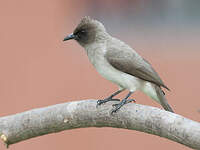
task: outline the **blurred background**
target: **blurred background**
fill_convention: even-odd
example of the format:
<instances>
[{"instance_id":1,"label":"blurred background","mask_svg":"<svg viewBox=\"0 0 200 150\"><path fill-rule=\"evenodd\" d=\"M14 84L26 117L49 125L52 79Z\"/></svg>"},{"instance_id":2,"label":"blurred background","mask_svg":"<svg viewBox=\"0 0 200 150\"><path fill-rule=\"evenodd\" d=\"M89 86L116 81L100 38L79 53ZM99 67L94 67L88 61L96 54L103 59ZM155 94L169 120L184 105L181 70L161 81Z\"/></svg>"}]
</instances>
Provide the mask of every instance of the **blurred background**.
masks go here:
<instances>
[{"instance_id":1,"label":"blurred background","mask_svg":"<svg viewBox=\"0 0 200 150\"><path fill-rule=\"evenodd\" d=\"M200 102L199 97L200 71L199 67L200 63L200 0L194 0L190 1L186 0L84 0L80 1L76 0L20 0L16 1L0 0L0 71L0 116L10 115L31 109L70 101L88 99L101 99L106 97L116 90L117 86L102 78L95 70L89 62L85 52L75 41L71 41L63 43L62 40L67 34L71 33L82 17L88 15L103 22L106 27L108 32L124 41L133 47L140 54L152 64L168 87L171 89L171 92L166 91L166 95L170 104L177 113L194 120L200 121ZM90 150L113 149L117 150L126 149L170 149L183 150L190 149L181 145L159 137L135 131L131 131L122 129L104 128L86 128L67 131L43 136L31 139L11 146L11 150L39 149L44 150L56 150L75 149ZM161 107L139 91L133 95L139 104L149 105L159 107ZM5 150L4 144L0 144L0 149ZM120 95L121 99L126 93Z\"/></svg>"}]
</instances>

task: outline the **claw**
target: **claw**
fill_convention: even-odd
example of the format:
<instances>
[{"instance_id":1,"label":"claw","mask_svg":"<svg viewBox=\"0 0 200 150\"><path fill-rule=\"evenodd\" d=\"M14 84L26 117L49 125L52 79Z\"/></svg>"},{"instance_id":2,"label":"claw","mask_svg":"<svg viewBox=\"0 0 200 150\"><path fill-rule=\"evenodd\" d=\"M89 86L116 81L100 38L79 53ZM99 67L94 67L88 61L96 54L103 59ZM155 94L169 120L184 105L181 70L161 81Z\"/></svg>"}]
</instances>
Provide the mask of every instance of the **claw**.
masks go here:
<instances>
[{"instance_id":1,"label":"claw","mask_svg":"<svg viewBox=\"0 0 200 150\"><path fill-rule=\"evenodd\" d=\"M97 103L96 107L98 107L100 105L105 103L109 101L121 101L118 99L113 99L113 97L117 95L126 89L121 89L117 91L107 98L103 100L98 100Z\"/></svg>"},{"instance_id":2,"label":"claw","mask_svg":"<svg viewBox=\"0 0 200 150\"><path fill-rule=\"evenodd\" d=\"M126 105L126 99L122 100L120 103L116 104L114 104L112 105L116 108L112 109L111 114L116 113L125 103Z\"/></svg>"},{"instance_id":3,"label":"claw","mask_svg":"<svg viewBox=\"0 0 200 150\"><path fill-rule=\"evenodd\" d=\"M126 102L126 104L132 102L136 103L136 100L134 99L128 99Z\"/></svg>"},{"instance_id":4,"label":"claw","mask_svg":"<svg viewBox=\"0 0 200 150\"><path fill-rule=\"evenodd\" d=\"M137 101L134 99L129 99L127 100L126 100L125 104L133 102L135 103ZM115 107L119 104L114 104L111 106Z\"/></svg>"},{"instance_id":5,"label":"claw","mask_svg":"<svg viewBox=\"0 0 200 150\"><path fill-rule=\"evenodd\" d=\"M98 100L97 103L96 108L101 105L109 101L120 101L120 99L116 99L109 98L102 100Z\"/></svg>"},{"instance_id":6,"label":"claw","mask_svg":"<svg viewBox=\"0 0 200 150\"><path fill-rule=\"evenodd\" d=\"M127 98L131 96L130 95L133 93L131 92L129 92L127 96L119 103L117 104L113 104L114 107L116 107L111 110L111 116L114 112L115 114L122 106L126 104L134 101L135 103L135 100L133 99L129 99Z\"/></svg>"}]
</instances>

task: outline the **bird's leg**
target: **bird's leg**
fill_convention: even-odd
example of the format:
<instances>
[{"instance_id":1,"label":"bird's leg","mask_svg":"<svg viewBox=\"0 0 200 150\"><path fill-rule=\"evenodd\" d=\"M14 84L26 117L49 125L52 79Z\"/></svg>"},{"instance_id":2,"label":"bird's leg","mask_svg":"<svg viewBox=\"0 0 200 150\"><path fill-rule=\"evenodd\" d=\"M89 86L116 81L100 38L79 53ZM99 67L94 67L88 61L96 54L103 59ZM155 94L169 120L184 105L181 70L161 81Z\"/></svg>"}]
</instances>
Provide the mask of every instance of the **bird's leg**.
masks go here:
<instances>
[{"instance_id":1,"label":"bird's leg","mask_svg":"<svg viewBox=\"0 0 200 150\"><path fill-rule=\"evenodd\" d=\"M135 103L137 101L134 99L127 99L125 104L133 102ZM119 104L114 104L111 106L115 106Z\"/></svg>"},{"instance_id":2,"label":"bird's leg","mask_svg":"<svg viewBox=\"0 0 200 150\"><path fill-rule=\"evenodd\" d=\"M136 100L134 99L127 99L126 104L132 102L136 103Z\"/></svg>"},{"instance_id":3,"label":"bird's leg","mask_svg":"<svg viewBox=\"0 0 200 150\"><path fill-rule=\"evenodd\" d=\"M118 99L113 99L113 97L117 95L123 91L125 90L123 89L121 89L117 91L107 98L106 98L102 100L98 100L97 103L97 107L102 104L103 104L109 101L121 101Z\"/></svg>"},{"instance_id":4,"label":"bird's leg","mask_svg":"<svg viewBox=\"0 0 200 150\"><path fill-rule=\"evenodd\" d=\"M112 114L118 111L123 105L136 100L132 99L128 99L133 92L129 92L128 94L120 103L112 105L115 107L111 112L111 114Z\"/></svg>"}]
</instances>

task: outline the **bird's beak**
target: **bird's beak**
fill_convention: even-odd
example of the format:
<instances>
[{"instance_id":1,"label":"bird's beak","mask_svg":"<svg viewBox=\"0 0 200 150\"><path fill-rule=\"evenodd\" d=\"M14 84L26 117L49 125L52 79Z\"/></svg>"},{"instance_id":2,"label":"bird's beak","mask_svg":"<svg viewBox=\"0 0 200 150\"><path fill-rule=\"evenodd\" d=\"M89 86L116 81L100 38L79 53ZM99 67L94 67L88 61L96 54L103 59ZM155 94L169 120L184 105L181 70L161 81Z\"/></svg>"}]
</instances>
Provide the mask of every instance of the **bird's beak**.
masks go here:
<instances>
[{"instance_id":1,"label":"bird's beak","mask_svg":"<svg viewBox=\"0 0 200 150\"><path fill-rule=\"evenodd\" d=\"M63 41L72 40L70 39L75 39L75 35L73 33L65 37Z\"/></svg>"}]
</instances>

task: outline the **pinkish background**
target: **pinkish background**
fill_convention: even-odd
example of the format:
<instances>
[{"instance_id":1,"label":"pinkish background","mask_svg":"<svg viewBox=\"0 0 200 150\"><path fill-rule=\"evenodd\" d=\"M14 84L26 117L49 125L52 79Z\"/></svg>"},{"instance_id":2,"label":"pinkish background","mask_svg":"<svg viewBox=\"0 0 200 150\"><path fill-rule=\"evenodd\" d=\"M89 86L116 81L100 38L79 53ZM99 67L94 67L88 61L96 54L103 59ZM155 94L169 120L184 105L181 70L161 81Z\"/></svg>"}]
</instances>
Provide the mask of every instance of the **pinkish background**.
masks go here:
<instances>
[{"instance_id":1,"label":"pinkish background","mask_svg":"<svg viewBox=\"0 0 200 150\"><path fill-rule=\"evenodd\" d=\"M177 1L166 0L165 3L154 0L148 1L143 0L125 1L120 0L104 1L95 1L85 0L81 1L71 0L34 0L36 1L24 0L13 1L5 0L0 0L0 7L0 107L0 116L5 116L25 111L31 109L75 100L88 99L92 98L97 99L103 98L107 96L117 89L117 86L102 78L95 70L88 60L85 51L75 41L71 41L63 43L62 40L67 34L72 32L82 16L89 15L103 21L106 26L109 33L125 41L133 47L152 64L169 88L171 88L171 92L166 91L166 95L170 104L174 108L175 112L191 119L198 121L200 120L200 102L199 98L200 70L200 59L199 44L200 34L198 13L200 9L197 9L198 5L191 2L189 6L186 1ZM72 149L91 150L112 149L116 150L127 149L159 149L166 150L170 149L181 150L185 150L190 149L186 147L163 138L135 131L131 131L122 129L104 128L86 128L66 131L34 138L11 146L10 150L33 150L37 149L46 150L61 150ZM136 92L133 96L139 104L149 105L161 107L140 92ZM2 150L6 149L2 143L0 149Z\"/></svg>"}]
</instances>

